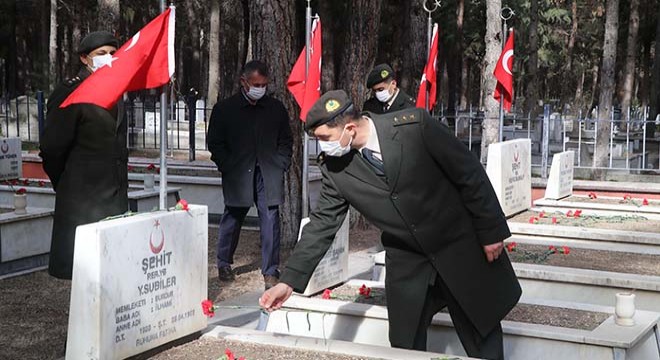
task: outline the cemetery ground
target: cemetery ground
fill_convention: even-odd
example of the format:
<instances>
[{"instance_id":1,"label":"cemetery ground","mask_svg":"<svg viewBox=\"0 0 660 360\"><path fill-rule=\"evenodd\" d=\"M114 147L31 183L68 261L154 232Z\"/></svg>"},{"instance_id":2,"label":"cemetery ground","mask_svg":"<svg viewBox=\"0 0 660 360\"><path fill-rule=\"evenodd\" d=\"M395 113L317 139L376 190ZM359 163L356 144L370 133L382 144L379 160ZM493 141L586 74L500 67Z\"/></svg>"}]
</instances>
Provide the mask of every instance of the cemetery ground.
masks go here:
<instances>
[{"instance_id":1,"label":"cemetery ground","mask_svg":"<svg viewBox=\"0 0 660 360\"><path fill-rule=\"evenodd\" d=\"M66 332L68 319L71 282L52 278L46 270L0 280L0 359L40 359L58 359L64 356ZM249 292L263 289L263 278L259 269L261 258L258 231L243 230L234 260L234 269L237 274L235 282L220 285L218 281L215 254L217 239L217 226L209 227L208 294L210 299L217 303ZM159 359L216 359L223 355L226 347L234 349L236 354L251 359L262 359L264 348L257 348L252 345L228 343L217 340L201 339L169 349L159 349L162 353L136 357L140 359L152 358ZM350 252L365 250L379 243L379 232L374 228L350 230ZM289 349L269 347L267 352L275 359L305 359L303 352L293 352ZM290 254L291 249L281 249L282 266ZM323 359L322 354L308 353L310 359ZM340 360L356 358L331 356ZM244 304L249 307L257 304ZM194 336L186 340L194 340Z\"/></svg>"}]
</instances>

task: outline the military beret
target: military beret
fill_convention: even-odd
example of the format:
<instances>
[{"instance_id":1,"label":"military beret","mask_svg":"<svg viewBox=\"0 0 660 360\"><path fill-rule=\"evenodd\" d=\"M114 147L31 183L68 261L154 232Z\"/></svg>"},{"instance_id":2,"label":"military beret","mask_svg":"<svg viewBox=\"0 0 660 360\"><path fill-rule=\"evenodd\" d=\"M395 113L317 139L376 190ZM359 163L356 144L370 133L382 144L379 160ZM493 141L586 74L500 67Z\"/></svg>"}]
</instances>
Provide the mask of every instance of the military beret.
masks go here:
<instances>
[{"instance_id":1,"label":"military beret","mask_svg":"<svg viewBox=\"0 0 660 360\"><path fill-rule=\"evenodd\" d=\"M100 47L108 45L116 48L120 47L118 41L110 32L104 31L96 31L90 33L82 40L78 49L78 54L87 54L96 49Z\"/></svg>"},{"instance_id":2,"label":"military beret","mask_svg":"<svg viewBox=\"0 0 660 360\"><path fill-rule=\"evenodd\" d=\"M367 87L370 88L377 84L386 80L394 77L394 72L392 68L387 64L380 64L375 66L373 70L368 74L367 81Z\"/></svg>"},{"instance_id":3,"label":"military beret","mask_svg":"<svg viewBox=\"0 0 660 360\"><path fill-rule=\"evenodd\" d=\"M346 92L342 90L335 90L324 93L313 105L306 116L305 130L308 131L331 121L353 106L353 104Z\"/></svg>"}]
</instances>

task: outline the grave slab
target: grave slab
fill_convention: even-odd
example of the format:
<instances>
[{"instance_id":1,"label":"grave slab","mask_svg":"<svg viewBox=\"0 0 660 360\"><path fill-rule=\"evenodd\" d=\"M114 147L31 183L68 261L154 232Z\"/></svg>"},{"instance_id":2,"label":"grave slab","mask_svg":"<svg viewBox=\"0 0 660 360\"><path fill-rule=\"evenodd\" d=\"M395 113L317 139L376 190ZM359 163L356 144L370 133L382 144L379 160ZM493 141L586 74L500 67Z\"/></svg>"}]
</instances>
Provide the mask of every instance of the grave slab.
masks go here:
<instances>
[{"instance_id":1,"label":"grave slab","mask_svg":"<svg viewBox=\"0 0 660 360\"><path fill-rule=\"evenodd\" d=\"M206 328L208 319L202 312L201 301L207 298L208 222L206 206L190 205L190 211L159 211L85 225L77 228L66 355L66 359L122 359L145 351Z\"/></svg>"},{"instance_id":2,"label":"grave slab","mask_svg":"<svg viewBox=\"0 0 660 360\"><path fill-rule=\"evenodd\" d=\"M634 204L626 203L612 204L589 201L589 196L577 195L571 196L569 199L557 200L553 198L548 198L546 194L546 198L536 200L534 203L535 206L544 207L569 208L576 209L587 209L598 210L615 211L624 214L629 213L641 215L650 214L660 215L660 201L652 199L648 201L650 205L640 206ZM600 199L616 201L622 200L621 198L617 198L604 196L597 197ZM641 205L642 199L634 199Z\"/></svg>"},{"instance_id":3,"label":"grave slab","mask_svg":"<svg viewBox=\"0 0 660 360\"><path fill-rule=\"evenodd\" d=\"M532 199L531 194L531 141L528 139L518 139L489 145L488 154L487 173L503 210L506 216L512 215L530 208Z\"/></svg>"},{"instance_id":4,"label":"grave slab","mask_svg":"<svg viewBox=\"0 0 660 360\"><path fill-rule=\"evenodd\" d=\"M10 138L4 138L0 139L0 181L12 179L17 179L22 177L22 151L21 139L17 137Z\"/></svg>"},{"instance_id":5,"label":"grave slab","mask_svg":"<svg viewBox=\"0 0 660 360\"><path fill-rule=\"evenodd\" d=\"M574 158L574 151L565 151L565 152L554 154L553 157L552 164L545 192L545 198L550 199L560 199L571 195L573 188Z\"/></svg>"},{"instance_id":6,"label":"grave slab","mask_svg":"<svg viewBox=\"0 0 660 360\"><path fill-rule=\"evenodd\" d=\"M349 245L349 213L347 213L343 223L338 231L332 244L317 266L303 294L305 296L309 296L341 283L347 280L349 276L348 271ZM304 226L311 221L306 217L301 223L300 231L298 240L300 240Z\"/></svg>"}]
</instances>

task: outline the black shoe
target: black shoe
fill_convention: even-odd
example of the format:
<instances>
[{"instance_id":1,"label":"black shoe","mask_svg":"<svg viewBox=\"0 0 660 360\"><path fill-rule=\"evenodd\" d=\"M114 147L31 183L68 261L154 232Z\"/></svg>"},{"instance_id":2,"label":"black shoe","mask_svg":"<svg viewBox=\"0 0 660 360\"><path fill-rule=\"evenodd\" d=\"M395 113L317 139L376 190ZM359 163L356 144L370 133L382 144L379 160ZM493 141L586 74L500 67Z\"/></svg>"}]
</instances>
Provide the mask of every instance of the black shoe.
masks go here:
<instances>
[{"instance_id":1,"label":"black shoe","mask_svg":"<svg viewBox=\"0 0 660 360\"><path fill-rule=\"evenodd\" d=\"M275 276L269 275L264 275L264 278L265 290L267 290L274 286L279 282L279 278Z\"/></svg>"},{"instance_id":2,"label":"black shoe","mask_svg":"<svg viewBox=\"0 0 660 360\"><path fill-rule=\"evenodd\" d=\"M218 268L218 277L220 281L224 281L228 282L233 281L235 280L235 276L231 268L229 267L221 267L223 268Z\"/></svg>"}]
</instances>

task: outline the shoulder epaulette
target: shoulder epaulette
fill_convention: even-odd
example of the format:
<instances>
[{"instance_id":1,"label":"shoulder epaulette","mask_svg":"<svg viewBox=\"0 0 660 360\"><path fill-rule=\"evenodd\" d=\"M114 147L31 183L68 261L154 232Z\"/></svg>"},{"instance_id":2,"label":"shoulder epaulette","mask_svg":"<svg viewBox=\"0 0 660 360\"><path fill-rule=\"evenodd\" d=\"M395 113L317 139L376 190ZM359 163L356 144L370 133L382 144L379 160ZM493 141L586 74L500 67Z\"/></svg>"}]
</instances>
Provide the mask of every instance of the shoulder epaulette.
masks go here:
<instances>
[{"instance_id":1,"label":"shoulder epaulette","mask_svg":"<svg viewBox=\"0 0 660 360\"><path fill-rule=\"evenodd\" d=\"M421 116L420 116L418 111L413 111L409 112L399 112L398 114L394 115L392 121L393 121L393 125L396 126L408 124L419 123L421 119Z\"/></svg>"},{"instance_id":2,"label":"shoulder epaulette","mask_svg":"<svg viewBox=\"0 0 660 360\"><path fill-rule=\"evenodd\" d=\"M75 85L81 81L80 77L76 76L76 77L71 78L64 81L64 85L68 87L71 87Z\"/></svg>"}]
</instances>

